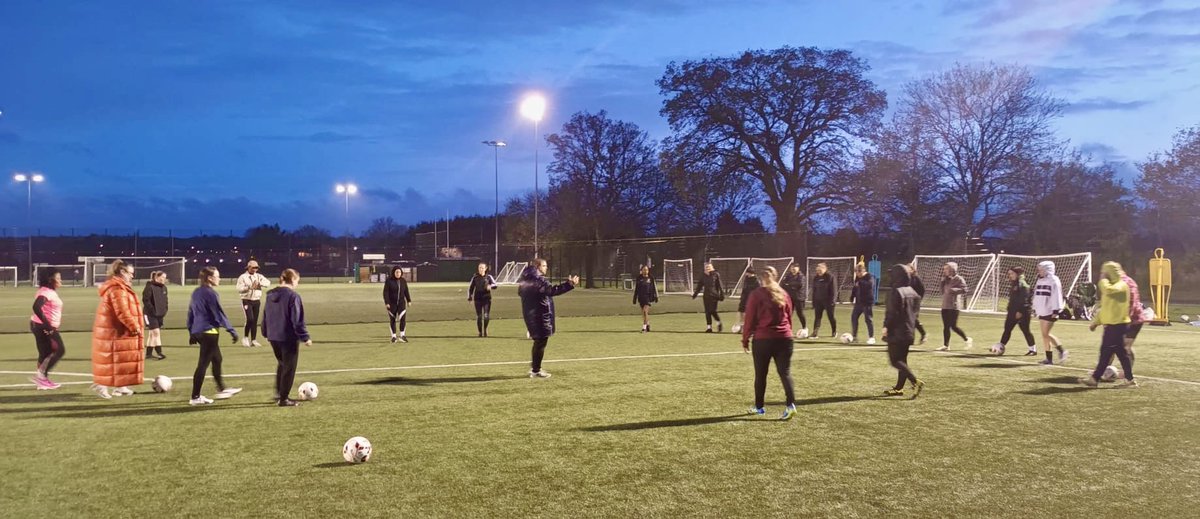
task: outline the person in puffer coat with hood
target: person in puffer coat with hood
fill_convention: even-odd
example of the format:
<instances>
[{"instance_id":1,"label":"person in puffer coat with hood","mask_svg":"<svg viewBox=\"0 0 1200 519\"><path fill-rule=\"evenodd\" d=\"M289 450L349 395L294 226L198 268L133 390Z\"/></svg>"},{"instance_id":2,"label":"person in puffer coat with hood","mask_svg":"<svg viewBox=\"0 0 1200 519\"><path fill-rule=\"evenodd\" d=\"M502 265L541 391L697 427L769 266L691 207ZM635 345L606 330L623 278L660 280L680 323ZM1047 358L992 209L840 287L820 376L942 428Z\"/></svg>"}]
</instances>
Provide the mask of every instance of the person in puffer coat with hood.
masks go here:
<instances>
[{"instance_id":1,"label":"person in puffer coat with hood","mask_svg":"<svg viewBox=\"0 0 1200 519\"><path fill-rule=\"evenodd\" d=\"M531 366L529 373L530 378L549 378L551 374L541 369L545 351L549 338L555 333L555 318L553 298L570 291L579 283L579 276L570 276L567 281L554 286L544 277L549 267L545 259L535 258L521 273L518 284L518 294L521 300L523 316L529 336L533 340Z\"/></svg>"},{"instance_id":2,"label":"person in puffer coat with hood","mask_svg":"<svg viewBox=\"0 0 1200 519\"><path fill-rule=\"evenodd\" d=\"M100 303L96 311L92 335L92 349L93 391L102 398L109 399L113 396L132 395L133 391L128 386L143 384L144 360L142 345L144 315L139 298L131 286L133 275L133 268L121 260L115 260L109 267L107 281L99 287Z\"/></svg>"},{"instance_id":3,"label":"person in puffer coat with hood","mask_svg":"<svg viewBox=\"0 0 1200 519\"><path fill-rule=\"evenodd\" d=\"M1132 360L1125 348L1125 340L1130 322L1131 293L1130 288L1122 279L1122 268L1117 262L1108 261L1102 267L1102 278L1097 285L1098 293L1100 297L1100 308L1089 328L1093 331L1098 327L1103 326L1104 330L1097 367L1091 375L1080 380L1085 385L1095 387L1105 372L1113 355L1117 357L1121 364L1125 380L1122 387L1136 388L1139 384L1134 380Z\"/></svg>"},{"instance_id":4,"label":"person in puffer coat with hood","mask_svg":"<svg viewBox=\"0 0 1200 519\"><path fill-rule=\"evenodd\" d=\"M306 326L303 301L295 289L301 277L295 269L284 269L280 279L280 285L267 293L265 307L262 320L262 334L270 342L277 361L277 365L274 397L280 407L292 407L299 404L289 398L290 392L293 385L298 362L299 346L302 341L307 347L313 344Z\"/></svg>"},{"instance_id":5,"label":"person in puffer coat with hood","mask_svg":"<svg viewBox=\"0 0 1200 519\"><path fill-rule=\"evenodd\" d=\"M1064 305L1061 281L1055 273L1056 269L1055 264L1051 261L1042 261L1037 265L1038 277L1033 288L1032 307L1039 320L1040 329L1046 357L1040 364L1047 365L1054 364L1053 352L1057 351L1059 355L1059 363L1063 363L1069 358L1069 353L1064 347L1059 339L1051 331Z\"/></svg>"}]
</instances>

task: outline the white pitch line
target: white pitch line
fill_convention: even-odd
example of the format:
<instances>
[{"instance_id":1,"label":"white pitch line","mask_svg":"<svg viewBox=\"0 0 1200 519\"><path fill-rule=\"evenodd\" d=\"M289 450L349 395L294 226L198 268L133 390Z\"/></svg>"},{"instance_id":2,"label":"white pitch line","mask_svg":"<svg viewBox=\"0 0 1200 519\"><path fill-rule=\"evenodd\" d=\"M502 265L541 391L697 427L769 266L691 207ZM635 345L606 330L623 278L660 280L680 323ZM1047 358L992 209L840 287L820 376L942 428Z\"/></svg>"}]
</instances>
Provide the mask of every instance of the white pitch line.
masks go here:
<instances>
[{"instance_id":1,"label":"white pitch line","mask_svg":"<svg viewBox=\"0 0 1200 519\"><path fill-rule=\"evenodd\" d=\"M952 352L937 352L933 352L948 356L952 356L968 358L977 358L991 360L996 360L1011 363L1039 367L1051 367L1061 369L1076 371L1093 372L1093 368L1085 368L1066 366L1057 364L1047 365L998 356L979 354ZM1135 379L1142 379L1178 383L1182 384L1200 386L1200 382L1191 381L1149 376L1136 375Z\"/></svg>"}]
</instances>

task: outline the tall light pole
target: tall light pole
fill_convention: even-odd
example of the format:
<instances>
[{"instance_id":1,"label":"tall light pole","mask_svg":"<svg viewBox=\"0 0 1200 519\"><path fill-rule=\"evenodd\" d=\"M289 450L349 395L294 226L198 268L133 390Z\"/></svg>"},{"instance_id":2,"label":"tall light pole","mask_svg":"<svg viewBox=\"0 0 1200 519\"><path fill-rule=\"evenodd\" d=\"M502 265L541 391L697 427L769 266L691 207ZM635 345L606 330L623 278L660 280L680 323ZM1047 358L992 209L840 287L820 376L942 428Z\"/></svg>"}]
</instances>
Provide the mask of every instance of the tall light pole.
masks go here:
<instances>
[{"instance_id":1,"label":"tall light pole","mask_svg":"<svg viewBox=\"0 0 1200 519\"><path fill-rule=\"evenodd\" d=\"M498 149L507 145L505 142L496 140L482 141L485 145L493 147L494 151L495 179L495 199L494 222L494 260L492 270L498 272L499 267L498 260L498 247L499 243L498 232L498 209L499 205L498 182Z\"/></svg>"},{"instance_id":2,"label":"tall light pole","mask_svg":"<svg viewBox=\"0 0 1200 519\"><path fill-rule=\"evenodd\" d=\"M42 183L46 178L41 174L36 172L30 173L16 173L13 178L17 182L25 182L27 185L27 213L26 217L27 227L27 256L29 269L29 273L31 286L35 281L33 278L34 262L33 264L32 231L33 226L31 213L32 201L32 187L33 183Z\"/></svg>"},{"instance_id":3,"label":"tall light pole","mask_svg":"<svg viewBox=\"0 0 1200 519\"><path fill-rule=\"evenodd\" d=\"M546 99L540 94L535 93L527 96L521 103L520 112L524 117L534 122L534 146L535 152L534 175L535 182L534 239L534 256L541 256L538 244L539 227L538 223L539 215L539 199L540 195L539 180L538 153L540 147L538 143L539 136L538 127L544 115L546 108Z\"/></svg>"},{"instance_id":4,"label":"tall light pole","mask_svg":"<svg viewBox=\"0 0 1200 519\"><path fill-rule=\"evenodd\" d=\"M345 201L345 218L346 230L345 245L346 249L345 256L345 268L347 273L353 280L353 276L350 270L350 231L349 208L349 200L350 196L357 193L358 189L356 185L352 183L342 184L340 183L335 185L335 191L339 194L343 194Z\"/></svg>"}]
</instances>

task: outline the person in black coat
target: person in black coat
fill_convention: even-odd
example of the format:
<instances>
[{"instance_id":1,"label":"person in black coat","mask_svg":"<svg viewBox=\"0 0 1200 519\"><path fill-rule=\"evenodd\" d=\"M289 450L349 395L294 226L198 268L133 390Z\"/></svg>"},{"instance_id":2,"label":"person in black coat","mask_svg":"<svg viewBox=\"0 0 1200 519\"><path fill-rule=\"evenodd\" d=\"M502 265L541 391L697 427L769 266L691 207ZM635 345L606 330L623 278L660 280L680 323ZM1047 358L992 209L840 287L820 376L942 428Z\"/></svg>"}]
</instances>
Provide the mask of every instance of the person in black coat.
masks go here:
<instances>
[{"instance_id":1,"label":"person in black coat","mask_svg":"<svg viewBox=\"0 0 1200 519\"><path fill-rule=\"evenodd\" d=\"M488 264L480 262L477 266L477 273L472 277L468 290L468 301L473 301L477 317L477 329L479 337L487 337L490 318L490 310L492 302L492 292L498 285L494 277L488 273Z\"/></svg>"},{"instance_id":2,"label":"person in black coat","mask_svg":"<svg viewBox=\"0 0 1200 519\"><path fill-rule=\"evenodd\" d=\"M277 360L277 365L274 397L280 407L292 407L299 404L289 398L298 363L299 345L302 341L307 347L313 344L306 326L303 301L295 289L299 285L300 276L296 270L288 268L282 273L279 286L266 293L266 302L261 322L262 335L267 338L271 345Z\"/></svg>"},{"instance_id":3,"label":"person in black coat","mask_svg":"<svg viewBox=\"0 0 1200 519\"><path fill-rule=\"evenodd\" d=\"M738 321L733 330L734 333L739 333L744 325L746 308L749 297L753 291L761 286L757 276L752 270L748 269L743 275L742 288L739 298L738 307Z\"/></svg>"},{"instance_id":4,"label":"person in black coat","mask_svg":"<svg viewBox=\"0 0 1200 519\"><path fill-rule=\"evenodd\" d=\"M867 344L871 345L875 344L874 334L873 309L875 302L875 289L876 281L873 275L868 272L864 263L860 262L856 264L855 273L856 277L851 294L851 299L853 303L852 318L852 335L857 342L859 319L860 315L865 318L868 335Z\"/></svg>"},{"instance_id":5,"label":"person in black coat","mask_svg":"<svg viewBox=\"0 0 1200 519\"><path fill-rule=\"evenodd\" d=\"M836 321L834 315L834 306L837 295L837 281L828 270L826 263L818 263L814 269L815 273L810 284L812 292L812 301L815 316L813 332L811 336L814 339L818 338L823 314L827 316L832 330L831 336L836 338Z\"/></svg>"},{"instance_id":6,"label":"person in black coat","mask_svg":"<svg viewBox=\"0 0 1200 519\"><path fill-rule=\"evenodd\" d=\"M705 333L712 333L712 322L716 321L718 333L724 329L717 311L718 303L724 299L725 295L719 274L710 262L705 262L704 267L704 274L696 285L692 298L694 299L702 293L707 327Z\"/></svg>"},{"instance_id":7,"label":"person in black coat","mask_svg":"<svg viewBox=\"0 0 1200 519\"><path fill-rule=\"evenodd\" d=\"M925 294L925 288L921 279L916 270L915 265L911 264L905 265L910 279L910 285L922 300ZM919 318L919 312L915 324L915 328L920 335L919 344L925 344L926 340L926 332Z\"/></svg>"},{"instance_id":8,"label":"person in black coat","mask_svg":"<svg viewBox=\"0 0 1200 519\"><path fill-rule=\"evenodd\" d=\"M535 258L522 272L518 285L518 293L522 303L522 311L528 334L533 341L531 367L528 375L532 378L549 378L551 374L541 369L545 350L549 339L555 332L555 315L553 298L570 291L579 284L579 276L569 276L568 280L558 285L553 285L544 277L549 267L545 259Z\"/></svg>"},{"instance_id":9,"label":"person in black coat","mask_svg":"<svg viewBox=\"0 0 1200 519\"><path fill-rule=\"evenodd\" d=\"M806 298L805 283L804 276L798 264L792 263L780 282L781 285L791 298L796 315L800 324L802 333L797 333L796 337L807 336L807 323L804 313L804 309Z\"/></svg>"},{"instance_id":10,"label":"person in black coat","mask_svg":"<svg viewBox=\"0 0 1200 519\"><path fill-rule=\"evenodd\" d=\"M383 292L383 297L389 316L392 343L401 342L407 343L406 333L406 315L408 307L412 302L407 282L403 275L402 267L395 266L385 284ZM397 336L397 321L399 325L399 336Z\"/></svg>"},{"instance_id":11,"label":"person in black coat","mask_svg":"<svg viewBox=\"0 0 1200 519\"><path fill-rule=\"evenodd\" d=\"M637 305L641 308L643 320L642 333L650 332L649 319L649 314L652 303L658 303L658 295L655 282L651 275L649 266L642 265L640 269L639 274L634 286L633 303Z\"/></svg>"},{"instance_id":12,"label":"person in black coat","mask_svg":"<svg viewBox=\"0 0 1200 519\"><path fill-rule=\"evenodd\" d=\"M884 396L902 396L905 382L910 382L914 391L912 398L917 399L925 384L917 378L907 364L908 353L914 341L916 319L920 309L921 298L911 286L908 267L904 265L894 265L888 273L892 283L892 291L887 300L883 333L883 337L887 345L890 363L898 370L898 378L895 385L884 392Z\"/></svg>"},{"instance_id":13,"label":"person in black coat","mask_svg":"<svg viewBox=\"0 0 1200 519\"><path fill-rule=\"evenodd\" d=\"M1030 327L1032 310L1030 288L1024 276L1024 269L1020 266L1015 266L1010 268L1007 274L1010 284L1009 300L1007 304L1004 328L1000 342L993 346L992 351L999 355L1003 355L1012 333L1014 327L1019 327L1026 340L1028 350L1025 356L1037 356L1037 349L1034 337L1031 332Z\"/></svg>"},{"instance_id":14,"label":"person in black coat","mask_svg":"<svg viewBox=\"0 0 1200 519\"><path fill-rule=\"evenodd\" d=\"M150 280L145 286L142 295L143 309L147 332L145 337L146 359L155 358L161 360L166 358L162 352L161 331L168 306L167 289L166 285L167 277L164 271L153 271Z\"/></svg>"}]
</instances>

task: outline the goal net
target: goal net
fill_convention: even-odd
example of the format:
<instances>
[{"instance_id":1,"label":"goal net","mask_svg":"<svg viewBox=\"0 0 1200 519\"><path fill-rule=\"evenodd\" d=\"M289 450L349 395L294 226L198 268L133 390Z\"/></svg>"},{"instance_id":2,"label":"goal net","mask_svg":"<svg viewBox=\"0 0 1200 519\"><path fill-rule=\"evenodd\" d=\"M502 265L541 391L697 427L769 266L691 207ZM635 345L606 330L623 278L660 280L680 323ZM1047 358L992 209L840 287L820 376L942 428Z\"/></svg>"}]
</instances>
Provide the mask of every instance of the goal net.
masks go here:
<instances>
[{"instance_id":1,"label":"goal net","mask_svg":"<svg viewBox=\"0 0 1200 519\"><path fill-rule=\"evenodd\" d=\"M959 305L964 311L975 312L995 312L997 303L997 294L995 289L994 278L996 267L996 256L992 254L977 254L975 255L918 255L914 257L913 264L925 287L925 293L921 307L928 309L939 308L942 295L943 266L952 261L958 265L958 274L964 278L968 289Z\"/></svg>"},{"instance_id":2,"label":"goal net","mask_svg":"<svg viewBox=\"0 0 1200 519\"><path fill-rule=\"evenodd\" d=\"M515 284L519 281L520 275L528 265L528 262L518 262L510 261L505 264L495 276L497 284L502 285L511 285Z\"/></svg>"},{"instance_id":3,"label":"goal net","mask_svg":"<svg viewBox=\"0 0 1200 519\"><path fill-rule=\"evenodd\" d=\"M18 275L16 266L0 266L0 286L17 287Z\"/></svg>"},{"instance_id":4,"label":"goal net","mask_svg":"<svg viewBox=\"0 0 1200 519\"><path fill-rule=\"evenodd\" d=\"M1037 277L1037 264L1043 261L1055 262L1056 274L1061 280L1064 300L1079 294L1082 287L1091 283L1092 258L1090 252L1079 253L1047 256L1034 256L999 254L997 258L993 284L997 303L994 311L1002 311L1005 307L1011 286L1007 279L1007 271L1014 266L1021 266L1025 272L1026 279L1032 287Z\"/></svg>"},{"instance_id":5,"label":"goal net","mask_svg":"<svg viewBox=\"0 0 1200 519\"><path fill-rule=\"evenodd\" d=\"M87 286L99 286L106 281L108 268L111 263L118 259L133 267L134 273L133 285L143 284L149 281L153 272L160 271L165 272L169 283L182 285L187 284L186 273L187 260L183 257L109 257L96 256L79 258L84 268L83 278Z\"/></svg>"},{"instance_id":6,"label":"goal net","mask_svg":"<svg viewBox=\"0 0 1200 519\"><path fill-rule=\"evenodd\" d=\"M750 265L750 257L742 257L740 258L712 258L708 261L713 265L715 271L720 275L722 286L726 296L737 293L733 288L739 286L746 271Z\"/></svg>"},{"instance_id":7,"label":"goal net","mask_svg":"<svg viewBox=\"0 0 1200 519\"><path fill-rule=\"evenodd\" d=\"M694 275L692 259L673 260L667 259L663 261L663 283L662 294L691 294L694 287Z\"/></svg>"},{"instance_id":8,"label":"goal net","mask_svg":"<svg viewBox=\"0 0 1200 519\"><path fill-rule=\"evenodd\" d=\"M816 273L815 268L817 264L822 263L826 264L828 272L832 274L837 291L837 302L849 302L854 280L854 266L856 262L856 257L808 257L805 271L808 277L806 283L806 291L811 290L811 279ZM811 294L808 294L811 299Z\"/></svg>"},{"instance_id":9,"label":"goal net","mask_svg":"<svg viewBox=\"0 0 1200 519\"><path fill-rule=\"evenodd\" d=\"M36 283L39 278L40 272L46 268L51 267L55 268L59 272L63 286L71 286L78 287L86 285L84 274L85 270L85 265L81 263L79 264L65 264L61 265L39 264L35 264L34 269L33 282Z\"/></svg>"},{"instance_id":10,"label":"goal net","mask_svg":"<svg viewBox=\"0 0 1200 519\"><path fill-rule=\"evenodd\" d=\"M779 258L750 258L747 272L753 272L757 275L765 267L770 266L774 267L781 280L794 260L792 257L781 257ZM745 277L744 275L738 279L736 284L733 288L732 297L740 298L744 285Z\"/></svg>"}]
</instances>

